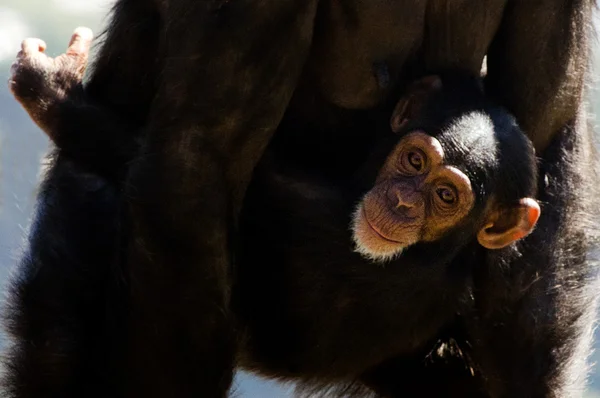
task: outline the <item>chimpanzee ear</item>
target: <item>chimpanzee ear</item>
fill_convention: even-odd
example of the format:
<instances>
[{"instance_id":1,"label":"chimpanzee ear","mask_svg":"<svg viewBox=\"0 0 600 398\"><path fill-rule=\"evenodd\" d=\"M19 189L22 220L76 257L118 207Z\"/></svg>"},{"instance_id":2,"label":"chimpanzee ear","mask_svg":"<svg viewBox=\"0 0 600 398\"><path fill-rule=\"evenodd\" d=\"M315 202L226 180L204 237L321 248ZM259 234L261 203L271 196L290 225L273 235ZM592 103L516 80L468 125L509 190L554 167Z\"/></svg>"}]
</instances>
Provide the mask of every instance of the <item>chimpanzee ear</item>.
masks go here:
<instances>
[{"instance_id":1,"label":"chimpanzee ear","mask_svg":"<svg viewBox=\"0 0 600 398\"><path fill-rule=\"evenodd\" d=\"M430 93L441 88L443 83L438 75L431 75L423 78L410 85L406 92L397 104L393 112L390 123L393 132L399 132L410 119L414 117Z\"/></svg>"},{"instance_id":2,"label":"chimpanzee ear","mask_svg":"<svg viewBox=\"0 0 600 398\"><path fill-rule=\"evenodd\" d=\"M486 248L491 249L500 249L528 235L534 228L539 218L541 211L539 205L534 199L529 198L525 198L520 200L518 204L509 208L494 211L490 216L483 227L478 233L477 237L480 244Z\"/></svg>"}]
</instances>

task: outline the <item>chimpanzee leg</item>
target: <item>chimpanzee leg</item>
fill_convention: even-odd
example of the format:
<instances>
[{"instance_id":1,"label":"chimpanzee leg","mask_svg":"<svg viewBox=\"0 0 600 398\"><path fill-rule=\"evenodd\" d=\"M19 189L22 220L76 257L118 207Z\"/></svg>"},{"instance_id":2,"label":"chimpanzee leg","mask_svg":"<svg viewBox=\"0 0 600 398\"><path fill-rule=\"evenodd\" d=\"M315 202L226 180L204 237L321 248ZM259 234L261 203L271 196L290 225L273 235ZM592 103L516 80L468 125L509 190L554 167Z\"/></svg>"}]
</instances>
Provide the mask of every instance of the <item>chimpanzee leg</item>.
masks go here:
<instances>
[{"instance_id":1,"label":"chimpanzee leg","mask_svg":"<svg viewBox=\"0 0 600 398\"><path fill-rule=\"evenodd\" d=\"M207 2L189 1L187 6L168 7L164 19L173 22L165 24L164 42L160 44L164 61L164 71L150 120L147 145L138 162L132 166L127 191L131 205L134 234L128 256L128 269L132 286L128 359L128 396L161 397L218 397L226 394L231 381L235 351L234 331L229 306L230 269L239 208L254 167L283 115L305 61L311 41L316 1L240 0Z\"/></svg>"},{"instance_id":2,"label":"chimpanzee leg","mask_svg":"<svg viewBox=\"0 0 600 398\"><path fill-rule=\"evenodd\" d=\"M12 339L5 361L5 371L2 397L42 397L51 398L100 397L112 396L111 372L120 363L112 354L119 343L114 337L122 333L115 328L122 314L114 303L122 301L122 279L118 267L119 243L120 195L116 186L59 155L41 187L34 219L29 236L29 246L19 265L18 272L12 279L5 316L9 335Z\"/></svg>"},{"instance_id":3,"label":"chimpanzee leg","mask_svg":"<svg viewBox=\"0 0 600 398\"><path fill-rule=\"evenodd\" d=\"M1 396L23 398L122 397L123 358L127 296L126 278L120 266L121 236L124 216L120 205L123 199L119 182L98 174L61 152L50 168L38 198L35 216L29 235L28 246L11 285L7 301L6 324L12 342L3 360L5 368ZM141 129L136 126L145 122L150 102L154 95L157 67L156 44L159 33L158 11L152 2L121 0L116 4L112 20L86 90L90 98L131 121L135 125L130 130L120 132L134 138Z\"/></svg>"}]
</instances>

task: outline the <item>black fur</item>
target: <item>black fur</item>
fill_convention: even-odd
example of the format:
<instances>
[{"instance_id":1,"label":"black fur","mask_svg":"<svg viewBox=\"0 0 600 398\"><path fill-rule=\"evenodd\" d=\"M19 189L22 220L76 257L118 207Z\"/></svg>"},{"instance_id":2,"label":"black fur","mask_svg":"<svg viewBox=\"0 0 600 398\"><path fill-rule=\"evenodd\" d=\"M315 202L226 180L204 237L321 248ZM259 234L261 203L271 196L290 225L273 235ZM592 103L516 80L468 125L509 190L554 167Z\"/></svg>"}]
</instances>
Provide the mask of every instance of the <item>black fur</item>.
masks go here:
<instances>
[{"instance_id":1,"label":"black fur","mask_svg":"<svg viewBox=\"0 0 600 398\"><path fill-rule=\"evenodd\" d=\"M40 396L59 397L80 395L85 384L87 397L104 397L113 394L118 378L118 360L122 350L124 310L121 303L126 299L125 279L122 271L116 267L120 249L121 195L117 186L76 164L59 156L52 164L38 197L37 214L31 225L29 246L12 281L9 304L4 315L8 332L16 338L5 360L5 396L26 397Z\"/></svg>"},{"instance_id":2,"label":"black fur","mask_svg":"<svg viewBox=\"0 0 600 398\"><path fill-rule=\"evenodd\" d=\"M595 303L592 265L586 250L598 232L592 218L596 186L591 170L596 167L582 104L592 0L554 0L546 2L458 1L347 2L342 5L313 1L177 1L119 0L85 94L90 104L110 111L128 124L125 132L145 145L134 162L126 166L127 177L108 178L123 190L124 206L108 207L82 183L68 184L81 178L79 160L61 151L45 184L66 199L65 211L77 212L64 228L83 240L95 224L116 232L100 235L90 248L74 254L71 242L59 241L43 264L30 261L39 257L37 242L54 242L53 212L40 205L27 256L14 283L9 314L15 344L10 354L7 391L9 397L151 396L223 396L228 389L237 350L229 289L242 271L234 257L245 236L237 234L240 207L254 168L276 129L274 158L284 158L283 170L315 171L340 185L351 179L372 147L371 121L388 123L389 110L386 106L415 76L452 66L476 72L488 52L488 92L514 113L541 156L540 198L545 202L539 228L518 247L491 256L478 253L471 291L464 299L475 311L462 314L460 331L441 351L460 352L475 374L472 378L464 360L442 359L426 365L421 359L428 349L408 358L392 358L364 374L353 375L384 395L457 396L482 389L490 396L576 396L585 372L585 358ZM262 283L251 288L258 298L262 284L279 291L287 301L299 300L273 279L285 271L277 268L273 275L250 275ZM28 334L29 319L40 317L40 309L15 292L30 292L33 303L54 303L44 309L43 325ZM294 375L302 362L283 365L273 377ZM377 314L361 313L362 326L378 320ZM342 374L346 363L319 363ZM73 338L73 330L84 330L84 344ZM303 295L321 308L328 300ZM106 313L112 326L96 327ZM284 331L286 335L302 336L303 329ZM104 342L107 349L93 347L89 340ZM385 80L380 72L382 62L388 65ZM265 351L263 362L279 354ZM287 347L302 356L302 346ZM331 313L309 314L327 319ZM114 214L124 223L116 228ZM74 292L61 297L58 290ZM434 348L437 341L421 344Z\"/></svg>"},{"instance_id":3,"label":"black fur","mask_svg":"<svg viewBox=\"0 0 600 398\"><path fill-rule=\"evenodd\" d=\"M434 345L459 340L465 333L459 313L472 308L468 295L473 288L471 278L480 250L473 238L488 199L492 194L502 204L510 204L535 193L535 165L532 148L511 117L484 97L478 80L462 74L451 73L443 76L443 91L432 96L406 130L422 129L440 140L451 164L461 169L471 178L476 196L476 205L467 221L441 241L413 246L399 259L384 268L371 264L353 252L348 227L354 204L361 193L362 179L345 186L326 185L315 176L282 170L274 155L278 147L272 148L257 170L242 213L242 248L238 270L233 287L234 299L233 307L242 330L242 365L270 375L302 381L311 388L344 385L344 393L361 391L361 381L368 385L373 384L379 367L401 354L406 371L416 373L404 391L423 389L427 382L419 373L433 374L422 362ZM399 137L387 131L381 138L360 176L373 176ZM95 129L73 140L63 135L74 154L81 141L83 149L91 147L86 141L100 144L107 129L105 124L97 123ZM125 148L133 146L118 139L127 139L127 134L113 134L115 142L109 144ZM452 128L458 119L471 114L470 122L460 129ZM63 108L89 116L85 104L76 108L70 105ZM494 129L481 129L483 114L493 123ZM334 312L317 310L324 303L332 303ZM462 363L459 368L467 369L465 359L451 359ZM78 159L84 163L87 157L84 151ZM124 126L116 123L112 128L117 131ZM90 157L88 161L94 165L98 158ZM106 115L101 120L112 121L113 117ZM264 275L271 276L266 284ZM99 152L107 150L100 145Z\"/></svg>"}]
</instances>

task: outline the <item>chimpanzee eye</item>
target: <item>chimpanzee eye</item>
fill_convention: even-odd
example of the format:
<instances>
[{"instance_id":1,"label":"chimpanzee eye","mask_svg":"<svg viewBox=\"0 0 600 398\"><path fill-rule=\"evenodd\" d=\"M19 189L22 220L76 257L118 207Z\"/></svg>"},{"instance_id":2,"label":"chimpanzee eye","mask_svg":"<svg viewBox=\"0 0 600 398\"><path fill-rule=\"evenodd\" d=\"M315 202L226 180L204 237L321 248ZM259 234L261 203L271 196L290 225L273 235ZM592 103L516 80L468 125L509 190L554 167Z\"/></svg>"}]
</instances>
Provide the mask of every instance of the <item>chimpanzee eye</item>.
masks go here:
<instances>
[{"instance_id":1,"label":"chimpanzee eye","mask_svg":"<svg viewBox=\"0 0 600 398\"><path fill-rule=\"evenodd\" d=\"M436 193L441 200L445 203L451 205L455 203L456 201L456 194L454 190L449 187L444 186L436 189Z\"/></svg>"},{"instance_id":2,"label":"chimpanzee eye","mask_svg":"<svg viewBox=\"0 0 600 398\"><path fill-rule=\"evenodd\" d=\"M421 171L423 168L425 163L425 159L423 154L419 152L413 151L408 154L408 161L411 166L417 171Z\"/></svg>"}]
</instances>

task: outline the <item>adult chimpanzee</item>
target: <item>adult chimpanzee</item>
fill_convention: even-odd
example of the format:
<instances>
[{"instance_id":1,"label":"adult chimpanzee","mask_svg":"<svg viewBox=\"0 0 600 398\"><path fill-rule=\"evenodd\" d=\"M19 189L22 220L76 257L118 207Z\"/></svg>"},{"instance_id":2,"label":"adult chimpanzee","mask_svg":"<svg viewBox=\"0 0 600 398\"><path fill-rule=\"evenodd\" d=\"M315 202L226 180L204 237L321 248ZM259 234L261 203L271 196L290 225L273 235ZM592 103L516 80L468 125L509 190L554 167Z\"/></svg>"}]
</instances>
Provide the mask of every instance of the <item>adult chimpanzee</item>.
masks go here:
<instances>
[{"instance_id":1,"label":"adult chimpanzee","mask_svg":"<svg viewBox=\"0 0 600 398\"><path fill-rule=\"evenodd\" d=\"M475 271L473 289L479 322L467 325L470 345L489 349L472 351L479 365L475 372L492 396L569 396L583 374L582 355L589 343L587 318L594 310L587 297L585 248L593 231L587 228L589 174L578 171L593 162L582 104L584 78L588 59L588 34L592 0L550 0L546 2L480 1L384 1L358 2L251 0L205 2L120 0L85 94L92 102L115 113L132 134L144 131L144 151L128 172L124 186L133 236L120 263L127 289L123 298L110 291L117 276L98 265L107 255L97 246L70 254L69 267L82 260L87 273L64 277L64 267L45 267L27 277L32 285L53 278L63 282L26 302L28 322L22 325L24 367L13 373L25 380L40 380L36 385L15 383L19 395L78 396L83 388L91 395L160 396L221 396L228 388L236 352L230 301L231 255L239 244L236 227L244 193L254 168L276 129L275 153L285 154L288 164L340 180L355 171L370 145L368 117L380 120L378 113L362 110L386 105L408 81L425 72L455 66L475 72L488 52L487 92L514 113L542 156L538 199L546 204L539 224L519 256L487 255ZM407 386L394 372L414 369L398 359L380 365L368 379L383 392L396 393ZM107 351L88 342L64 337L87 328L121 337ZM50 230L35 228L30 256L45 265L56 250L42 244ZM60 154L47 186L56 196L70 192L63 186L70 181L58 171L67 169L69 158ZM99 293L123 303L123 314L117 313L114 324L100 318L106 307ZM432 373L451 382L455 367ZM52 215L39 213L39 225L52 224ZM98 272L108 283L95 289ZM79 294L57 294L61 286ZM331 159L332 147L344 156ZM101 204L79 201L82 207Z\"/></svg>"},{"instance_id":2,"label":"adult chimpanzee","mask_svg":"<svg viewBox=\"0 0 600 398\"><path fill-rule=\"evenodd\" d=\"M360 179L336 186L318 181L319 176L297 174L297 169L281 173L276 161L268 157L259 166L242 215L243 246L238 283L234 285L235 307L246 337L242 364L278 375L322 382L353 382L392 355L418 355L423 346L431 350L431 341L448 338L445 330L456 322L456 312L469 310L474 303L466 298L478 251L476 242L493 249L504 247L530 233L539 216L539 205L528 197L535 192L536 168L532 146L505 111L491 104L483 95L479 80L456 72L440 77L430 77L413 84L394 111L391 128L399 134L384 133L378 140L375 151L359 173ZM129 137L118 130L123 126L109 124L115 117L97 108L94 113L78 91L80 64L86 58L77 47L88 47L75 39L67 55L52 61L37 50L45 46L37 40L26 41L11 84L16 95L37 122L67 155L93 170L109 171L98 153L106 153L108 145L131 149L121 162L136 156L136 143L119 142ZM386 268L375 267L353 252L348 227L356 197L368 189L353 217L353 236L359 252L368 259L391 260ZM86 122L89 129L84 136L68 126L74 119ZM319 308L327 301L334 302L334 313L320 316ZM271 275L269 282L255 275ZM362 317L378 314L371 322ZM269 251L262 250L268 241Z\"/></svg>"}]
</instances>

